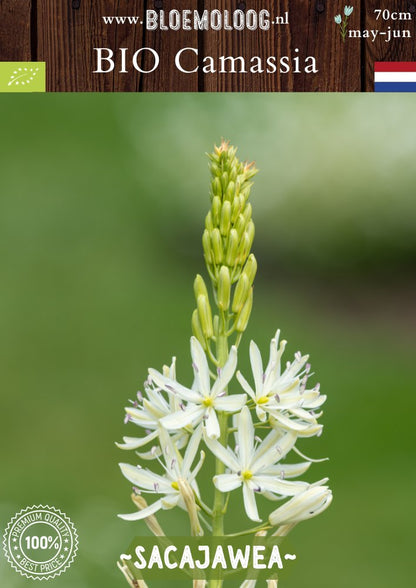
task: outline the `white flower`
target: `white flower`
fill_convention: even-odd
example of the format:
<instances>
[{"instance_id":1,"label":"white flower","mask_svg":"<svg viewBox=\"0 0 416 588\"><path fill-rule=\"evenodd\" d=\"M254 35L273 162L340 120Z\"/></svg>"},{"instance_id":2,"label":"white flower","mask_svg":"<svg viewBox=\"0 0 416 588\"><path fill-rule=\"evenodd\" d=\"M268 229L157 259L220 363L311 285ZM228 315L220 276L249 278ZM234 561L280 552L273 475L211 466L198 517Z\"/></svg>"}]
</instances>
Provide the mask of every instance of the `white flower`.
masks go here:
<instances>
[{"instance_id":1,"label":"white flower","mask_svg":"<svg viewBox=\"0 0 416 588\"><path fill-rule=\"evenodd\" d=\"M255 492L263 493L267 498L269 494L282 496L293 496L305 490L309 484L302 482L290 482L278 477L278 472L283 475L287 467L290 475L290 466L282 465L276 466L277 462L284 457L294 446L297 436L292 432L287 432L283 436L278 431L272 430L267 437L256 446L254 434L254 428L250 412L248 407L244 407L236 418L238 428L236 434L238 446L238 451L232 451L231 447L226 448L217 441L206 439L207 447L229 468L230 473L216 475L213 480L215 485L220 491L225 493L243 486L244 505L248 517L255 521L260 521L255 498ZM305 471L307 467L300 467L300 471Z\"/></svg>"},{"instance_id":2,"label":"white flower","mask_svg":"<svg viewBox=\"0 0 416 588\"><path fill-rule=\"evenodd\" d=\"M181 486L189 487L199 496L198 489L195 479L202 465L205 455L202 450L199 461L193 470L191 469L200 443L202 431L200 426L193 434L190 439L183 458L177 450L167 431L160 429L159 436L164 463L160 462L165 472L163 476L146 469L123 463L119 464L123 475L142 492L162 495L162 497L146 508L134 513L118 515L121 519L130 520L137 520L145 518L161 509L168 509L178 506L185 509L185 504L181 490Z\"/></svg>"},{"instance_id":3,"label":"white flower","mask_svg":"<svg viewBox=\"0 0 416 588\"><path fill-rule=\"evenodd\" d=\"M235 372L237 361L237 350L235 346L231 347L228 359L224 367L218 371L218 376L211 389L209 366L204 350L196 338L191 337L191 351L195 380L192 389L187 388L176 381L166 377L151 368L149 374L154 383L167 392L180 398L189 403L180 410L161 419L162 426L169 430L176 430L186 427L191 424L195 426L204 420L207 434L210 438L218 438L220 434L220 428L216 412L238 412L246 402L246 395L242 394L226 396L226 389Z\"/></svg>"},{"instance_id":4,"label":"white flower","mask_svg":"<svg viewBox=\"0 0 416 588\"><path fill-rule=\"evenodd\" d=\"M277 509L270 514L269 519L270 524L275 525L292 524L300 522L318 515L326 509L332 501L332 493L328 486L320 485L328 480L327 479L312 485L303 492L299 494Z\"/></svg>"},{"instance_id":5,"label":"white flower","mask_svg":"<svg viewBox=\"0 0 416 588\"><path fill-rule=\"evenodd\" d=\"M171 394L167 394L160 389L156 387L149 380L144 383L145 398L139 392L137 396L138 400L134 402L132 406L125 408L126 414L126 422L131 422L144 429L147 435L141 437L123 437L124 443L115 443L119 448L128 450L137 449L158 438L160 426L160 421L163 417L179 410L179 399L175 396ZM182 448L186 443L189 435L192 431L192 427L179 431L174 437L174 441L178 448ZM170 367L164 365L163 370L166 377L176 381L176 358L172 358L172 362ZM159 448L143 453L137 454L144 459L153 459L161 454Z\"/></svg>"},{"instance_id":6,"label":"white flower","mask_svg":"<svg viewBox=\"0 0 416 588\"><path fill-rule=\"evenodd\" d=\"M341 24L342 20L342 18L340 14L339 14L334 17L334 19L336 24Z\"/></svg>"},{"instance_id":7,"label":"white flower","mask_svg":"<svg viewBox=\"0 0 416 588\"><path fill-rule=\"evenodd\" d=\"M348 18L351 15L354 9L352 6L345 6L344 9L344 13Z\"/></svg>"},{"instance_id":8,"label":"white flower","mask_svg":"<svg viewBox=\"0 0 416 588\"><path fill-rule=\"evenodd\" d=\"M319 407L325 402L326 396L320 396L319 385L310 390L306 390L306 385L310 368L307 355L302 356L299 352L295 354L295 359L292 363L288 362L284 371L281 370L281 359L287 342L283 340L278 348L280 331L278 330L270 345L270 354L268 364L264 372L261 355L258 347L252 340L250 344L250 358L255 386L254 390L240 372L237 372L237 378L243 388L250 396L256 405L257 416L261 421L265 421L268 413L271 418L272 425L287 430L294 430L300 436L308 436L319 434L322 428L317 422L318 415L314 414L312 410Z\"/></svg>"}]
</instances>

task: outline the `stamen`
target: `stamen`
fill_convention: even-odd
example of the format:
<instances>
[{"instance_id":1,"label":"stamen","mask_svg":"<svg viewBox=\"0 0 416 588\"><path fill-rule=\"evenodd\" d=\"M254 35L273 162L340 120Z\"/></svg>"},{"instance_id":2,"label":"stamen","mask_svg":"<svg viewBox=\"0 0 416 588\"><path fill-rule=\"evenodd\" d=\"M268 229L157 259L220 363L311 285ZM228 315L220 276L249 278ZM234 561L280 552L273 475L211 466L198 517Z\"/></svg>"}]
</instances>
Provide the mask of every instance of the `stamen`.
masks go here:
<instances>
[{"instance_id":1,"label":"stamen","mask_svg":"<svg viewBox=\"0 0 416 588\"><path fill-rule=\"evenodd\" d=\"M192 362L192 366L195 372L198 373L199 373L199 370L197 364L194 362Z\"/></svg>"},{"instance_id":2,"label":"stamen","mask_svg":"<svg viewBox=\"0 0 416 588\"><path fill-rule=\"evenodd\" d=\"M153 485L155 492L158 493L159 491L159 483L156 483L156 481Z\"/></svg>"},{"instance_id":3,"label":"stamen","mask_svg":"<svg viewBox=\"0 0 416 588\"><path fill-rule=\"evenodd\" d=\"M274 396L274 397L279 404L281 400L279 394L276 393Z\"/></svg>"},{"instance_id":4,"label":"stamen","mask_svg":"<svg viewBox=\"0 0 416 588\"><path fill-rule=\"evenodd\" d=\"M130 421L130 417L127 413L124 418L124 424L126 424Z\"/></svg>"},{"instance_id":5,"label":"stamen","mask_svg":"<svg viewBox=\"0 0 416 588\"><path fill-rule=\"evenodd\" d=\"M141 402L143 401L143 396L141 391L137 391L137 397L140 403Z\"/></svg>"}]
</instances>

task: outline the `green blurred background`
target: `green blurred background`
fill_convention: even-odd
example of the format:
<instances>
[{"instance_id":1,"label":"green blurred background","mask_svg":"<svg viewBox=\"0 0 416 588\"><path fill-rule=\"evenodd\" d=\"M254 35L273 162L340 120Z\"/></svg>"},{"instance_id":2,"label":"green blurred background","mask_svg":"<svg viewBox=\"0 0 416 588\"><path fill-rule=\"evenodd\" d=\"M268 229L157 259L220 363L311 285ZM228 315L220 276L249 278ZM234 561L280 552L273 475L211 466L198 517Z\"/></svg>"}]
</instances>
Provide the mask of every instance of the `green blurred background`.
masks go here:
<instances>
[{"instance_id":1,"label":"green blurred background","mask_svg":"<svg viewBox=\"0 0 416 588\"><path fill-rule=\"evenodd\" d=\"M66 512L76 525L80 540L79 555L69 570L51 583L59 588L97 588L127 585L116 569L116 560L143 526L119 520L115 514L130 511L129 484L119 473L117 462L135 458L115 447L113 442L136 432L134 425L123 425L123 407L141 386L149 366L159 368L177 355L179 377L190 378L189 345L193 274L202 269L200 237L208 205L208 167L204 153L223 137L238 145L241 158L255 161L260 171L251 195L257 232L254 249L259 262L254 311L240 354L242 365L248 367L248 341L253 336L265 352L278 325L293 351L310 352L316 380L327 397L322 438L305 440L301 449L316 457L328 455L331 461L311 467L311 480L329 475L335 498L326 514L298 526L290 539L299 558L281 588L411 587L415 518L415 415L414 365L416 228L414 98L403 95L97 95L2 96L0 103L0 246L1 446L0 532L17 510L33 504L51 504ZM0 555L0 586L18 588L33 583L14 572ZM175 511L166 514L166 529L175 531L185 518ZM232 511L237 522L241 509L235 501Z\"/></svg>"}]
</instances>

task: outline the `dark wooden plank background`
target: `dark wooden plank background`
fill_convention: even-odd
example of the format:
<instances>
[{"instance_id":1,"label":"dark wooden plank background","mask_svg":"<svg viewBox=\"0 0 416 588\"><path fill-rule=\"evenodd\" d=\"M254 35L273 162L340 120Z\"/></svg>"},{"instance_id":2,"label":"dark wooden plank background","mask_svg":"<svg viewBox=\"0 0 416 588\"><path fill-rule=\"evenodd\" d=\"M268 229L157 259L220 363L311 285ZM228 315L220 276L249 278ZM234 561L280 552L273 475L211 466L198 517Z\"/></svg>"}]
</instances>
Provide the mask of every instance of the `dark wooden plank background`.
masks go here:
<instances>
[{"instance_id":1,"label":"dark wooden plank background","mask_svg":"<svg viewBox=\"0 0 416 588\"><path fill-rule=\"evenodd\" d=\"M47 91L123 91L128 92L205 91L212 92L235 91L247 92L302 91L373 91L373 61L416 61L416 0L387 1L365 0L351 2L355 9L349 20L350 28L359 29L388 28L411 30L412 39L394 39L388 44L382 35L373 42L369 39L348 39L344 44L333 20L335 13L343 10L344 3L330 0L278 0L272 3L260 0L95 0L0 0L0 61L47 61ZM143 15L144 10L198 9L243 10L268 8L272 5L273 15L282 15L289 10L290 26L272 26L269 31L147 31L141 26L116 24L104 25L102 15ZM193 74L180 73L173 65L173 57L180 47L198 47L200 66L204 56L241 55L249 59L252 55L269 56L295 55L294 49L299 47L299 57L316 56L319 74L203 74L201 70ZM126 47L130 53L143 46L152 47L162 56L159 68L150 75L137 72L121 73L117 69L105 75L92 73L95 68L93 47ZM412 12L412 21L375 21L374 8ZM151 56L144 53L140 63L145 69L151 66ZM197 60L190 54L184 62L189 68Z\"/></svg>"}]
</instances>

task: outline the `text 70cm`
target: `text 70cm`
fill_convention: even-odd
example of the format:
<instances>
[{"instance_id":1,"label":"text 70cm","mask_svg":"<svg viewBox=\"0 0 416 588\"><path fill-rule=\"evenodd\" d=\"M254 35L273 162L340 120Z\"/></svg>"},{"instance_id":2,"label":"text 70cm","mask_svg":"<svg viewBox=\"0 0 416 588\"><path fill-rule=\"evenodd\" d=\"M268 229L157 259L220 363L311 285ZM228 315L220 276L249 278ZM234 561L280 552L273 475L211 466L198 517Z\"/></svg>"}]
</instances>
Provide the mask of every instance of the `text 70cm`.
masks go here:
<instances>
[{"instance_id":1,"label":"text 70cm","mask_svg":"<svg viewBox=\"0 0 416 588\"><path fill-rule=\"evenodd\" d=\"M390 20L398 21L411 20L412 17L410 12L393 12L387 9L375 9L374 12L376 16L376 20L380 19L385 21Z\"/></svg>"}]
</instances>

